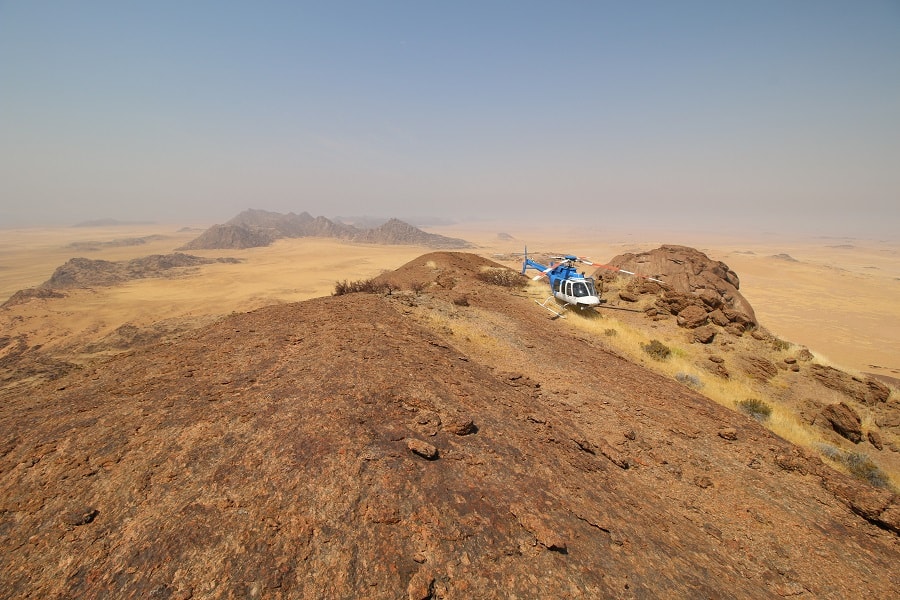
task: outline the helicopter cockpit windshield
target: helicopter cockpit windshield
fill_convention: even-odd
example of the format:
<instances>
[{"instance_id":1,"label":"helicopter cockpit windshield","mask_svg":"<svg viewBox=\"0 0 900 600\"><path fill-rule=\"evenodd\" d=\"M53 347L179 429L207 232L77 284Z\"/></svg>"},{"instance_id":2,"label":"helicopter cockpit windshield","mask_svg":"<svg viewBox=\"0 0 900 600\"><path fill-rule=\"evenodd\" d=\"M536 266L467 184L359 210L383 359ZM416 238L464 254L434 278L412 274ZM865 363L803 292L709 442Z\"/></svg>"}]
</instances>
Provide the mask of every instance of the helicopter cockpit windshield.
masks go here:
<instances>
[{"instance_id":1,"label":"helicopter cockpit windshield","mask_svg":"<svg viewBox=\"0 0 900 600\"><path fill-rule=\"evenodd\" d=\"M574 297L582 297L590 295L587 284L580 282L576 282L573 287Z\"/></svg>"}]
</instances>

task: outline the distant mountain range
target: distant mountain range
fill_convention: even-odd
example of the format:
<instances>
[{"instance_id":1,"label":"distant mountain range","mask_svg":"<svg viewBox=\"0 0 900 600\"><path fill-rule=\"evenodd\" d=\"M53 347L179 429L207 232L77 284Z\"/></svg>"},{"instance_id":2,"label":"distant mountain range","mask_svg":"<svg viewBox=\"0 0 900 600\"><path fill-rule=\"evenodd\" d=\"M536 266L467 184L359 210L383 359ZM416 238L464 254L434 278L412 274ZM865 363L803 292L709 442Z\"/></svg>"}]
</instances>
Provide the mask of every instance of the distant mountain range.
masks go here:
<instances>
[{"instance_id":1,"label":"distant mountain range","mask_svg":"<svg viewBox=\"0 0 900 600\"><path fill-rule=\"evenodd\" d=\"M344 223L334 221L322 216L314 217L307 212L286 214L249 208L224 224L214 225L183 247L179 250L217 249L237 249L266 246L282 238L323 237L362 243L372 243L390 245L419 245L436 249L458 249L473 248L472 244L464 240L428 233L397 219L391 219L376 228L364 229Z\"/></svg>"}]
</instances>

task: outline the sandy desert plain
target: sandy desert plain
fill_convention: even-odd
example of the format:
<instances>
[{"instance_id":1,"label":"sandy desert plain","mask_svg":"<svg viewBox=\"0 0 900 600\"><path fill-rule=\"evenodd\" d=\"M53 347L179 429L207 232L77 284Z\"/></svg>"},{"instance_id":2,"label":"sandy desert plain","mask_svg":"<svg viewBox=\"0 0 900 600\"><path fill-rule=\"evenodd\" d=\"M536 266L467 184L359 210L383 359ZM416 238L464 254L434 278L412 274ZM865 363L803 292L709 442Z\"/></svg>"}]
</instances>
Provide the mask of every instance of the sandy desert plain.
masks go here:
<instances>
[{"instance_id":1,"label":"sandy desert plain","mask_svg":"<svg viewBox=\"0 0 900 600\"><path fill-rule=\"evenodd\" d=\"M816 355L844 368L900 379L900 242L828 237L792 238L776 235L730 236L707 233L679 233L573 229L563 231L494 223L478 223L427 228L429 232L465 239L476 245L475 253L496 260L498 255L521 252L526 242L531 251L572 253L605 262L618 254L648 250L667 243L692 246L729 265L741 278L741 291L752 304L761 323L780 338L809 347ZM188 253L208 258L227 257L241 259L237 264L216 263L183 270L177 277L134 280L120 286L66 291L67 298L33 301L17 308L15 320L0 310L0 329L4 335L27 334L31 344L42 343L46 349L99 339L126 323L142 328L161 321L202 324L222 315L255 309L269 304L297 301L331 294L336 281L366 279L395 268L431 250L422 247L354 244L328 239L279 239L273 246L240 250L196 250ZM5 300L20 289L40 286L61 265L73 257L118 261L171 252L199 235L206 226L151 224L102 227L75 227L8 229L0 232L0 299ZM145 243L126 246L111 242L145 237Z\"/></svg>"}]
</instances>

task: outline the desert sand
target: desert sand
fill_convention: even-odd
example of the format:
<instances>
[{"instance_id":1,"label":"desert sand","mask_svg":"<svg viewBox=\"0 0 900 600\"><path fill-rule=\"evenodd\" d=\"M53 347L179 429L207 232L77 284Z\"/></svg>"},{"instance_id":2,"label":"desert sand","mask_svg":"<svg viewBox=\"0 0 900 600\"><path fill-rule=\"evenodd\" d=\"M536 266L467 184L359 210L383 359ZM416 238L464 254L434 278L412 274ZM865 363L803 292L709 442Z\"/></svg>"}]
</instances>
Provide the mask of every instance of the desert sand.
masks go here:
<instances>
[{"instance_id":1,"label":"desert sand","mask_svg":"<svg viewBox=\"0 0 900 600\"><path fill-rule=\"evenodd\" d=\"M542 230L527 226L501 230L495 223L431 228L433 232L469 240L478 245L477 253L496 260L499 255L521 252L526 243L531 251L575 253L603 261L625 252L648 250L665 243L693 246L728 264L741 277L741 291L753 305L761 323L780 338L809 347L820 357L846 368L896 377L900 375L900 304L895 300L900 289L900 244L882 241L820 238L789 239L768 235L729 237L701 233L629 232L606 230ZM395 268L428 251L422 247L351 244L329 239L282 239L269 247L240 250L199 250L190 254L212 258L229 257L240 259L240 264L213 264L184 271L175 278L135 280L121 286L69 291L64 299L34 300L18 310L14 323L0 313L0 322L6 335L27 333L32 342L53 345L74 343L80 339L98 339L126 323L142 327L164 320L199 320L274 304L330 295L336 281L366 279ZM179 225L158 224L91 228L6 229L0 237L0 297L4 300L22 288L36 287L48 279L56 268L75 256L115 261L171 252L201 233L200 227L184 231Z\"/></svg>"}]
</instances>

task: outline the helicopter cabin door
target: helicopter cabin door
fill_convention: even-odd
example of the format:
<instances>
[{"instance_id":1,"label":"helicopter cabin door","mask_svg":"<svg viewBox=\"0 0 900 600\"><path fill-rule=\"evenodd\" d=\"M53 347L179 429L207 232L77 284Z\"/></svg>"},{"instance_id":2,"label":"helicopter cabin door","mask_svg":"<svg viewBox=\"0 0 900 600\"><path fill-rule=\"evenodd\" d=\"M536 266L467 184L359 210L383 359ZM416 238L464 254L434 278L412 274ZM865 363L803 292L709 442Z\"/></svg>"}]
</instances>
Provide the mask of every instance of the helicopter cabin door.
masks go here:
<instances>
[{"instance_id":1,"label":"helicopter cabin door","mask_svg":"<svg viewBox=\"0 0 900 600\"><path fill-rule=\"evenodd\" d=\"M567 302L572 302L572 281L568 280L562 281L562 293L564 297L562 299Z\"/></svg>"}]
</instances>

